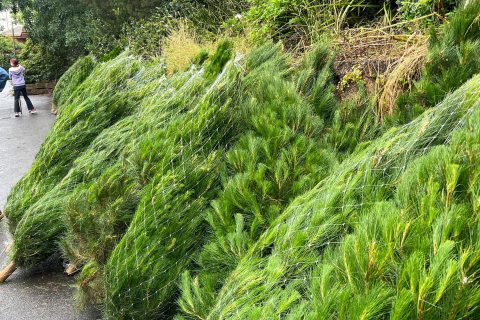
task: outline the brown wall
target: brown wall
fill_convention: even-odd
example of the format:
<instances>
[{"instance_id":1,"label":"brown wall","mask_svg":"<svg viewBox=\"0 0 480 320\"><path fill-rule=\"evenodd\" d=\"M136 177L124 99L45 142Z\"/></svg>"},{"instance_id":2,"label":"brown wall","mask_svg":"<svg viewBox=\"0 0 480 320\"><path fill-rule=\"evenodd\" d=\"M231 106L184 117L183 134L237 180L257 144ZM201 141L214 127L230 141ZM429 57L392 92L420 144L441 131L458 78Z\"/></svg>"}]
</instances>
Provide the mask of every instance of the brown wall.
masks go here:
<instances>
[{"instance_id":1,"label":"brown wall","mask_svg":"<svg viewBox=\"0 0 480 320\"><path fill-rule=\"evenodd\" d=\"M40 82L32 84L27 84L27 90L29 95L47 95L52 94L53 90L55 86L55 81L40 81Z\"/></svg>"}]
</instances>

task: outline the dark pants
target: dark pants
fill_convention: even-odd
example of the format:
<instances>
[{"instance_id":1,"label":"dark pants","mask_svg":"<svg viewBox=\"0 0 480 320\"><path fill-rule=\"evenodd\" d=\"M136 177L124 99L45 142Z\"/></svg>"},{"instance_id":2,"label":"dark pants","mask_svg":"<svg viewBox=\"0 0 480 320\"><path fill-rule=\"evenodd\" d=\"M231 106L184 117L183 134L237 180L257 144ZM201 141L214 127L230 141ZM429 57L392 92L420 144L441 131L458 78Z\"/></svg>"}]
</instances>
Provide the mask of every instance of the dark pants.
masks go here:
<instances>
[{"instance_id":1,"label":"dark pants","mask_svg":"<svg viewBox=\"0 0 480 320\"><path fill-rule=\"evenodd\" d=\"M33 110L34 108L33 104L29 98L27 93L26 86L21 86L17 87L14 87L14 112L21 112L20 107L20 95L23 95L25 101L27 105L28 110Z\"/></svg>"}]
</instances>

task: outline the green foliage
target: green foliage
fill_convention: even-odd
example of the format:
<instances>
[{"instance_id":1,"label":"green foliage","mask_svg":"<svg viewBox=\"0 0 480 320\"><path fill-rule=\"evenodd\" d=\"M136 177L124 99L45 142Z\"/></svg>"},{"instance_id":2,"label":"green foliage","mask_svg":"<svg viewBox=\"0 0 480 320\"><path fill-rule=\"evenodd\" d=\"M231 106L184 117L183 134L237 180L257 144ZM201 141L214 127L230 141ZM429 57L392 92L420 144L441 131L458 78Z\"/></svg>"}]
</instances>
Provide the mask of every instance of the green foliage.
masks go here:
<instances>
[{"instance_id":1,"label":"green foliage","mask_svg":"<svg viewBox=\"0 0 480 320\"><path fill-rule=\"evenodd\" d=\"M381 126L373 110L374 105L371 97L366 91L362 82L356 84L357 91L341 101L332 116L330 127L323 137L323 141L331 146L340 153L348 156L362 143L374 139L382 130Z\"/></svg>"},{"instance_id":2,"label":"green foliage","mask_svg":"<svg viewBox=\"0 0 480 320\"><path fill-rule=\"evenodd\" d=\"M315 113L319 115L329 125L338 104L337 100L334 94L335 89L334 84L333 66L335 55L331 50L328 42L318 42L309 53L305 55L299 70L296 76L296 87L298 91L302 96L314 109Z\"/></svg>"},{"instance_id":3,"label":"green foliage","mask_svg":"<svg viewBox=\"0 0 480 320\"><path fill-rule=\"evenodd\" d=\"M407 319L411 318L442 319L475 318L480 295L478 283L479 239L477 234L478 222L477 157L480 114L478 108L480 101L477 88L480 80L477 76L450 96L441 104L407 125L390 131L344 161L334 172L312 189L296 199L260 238L230 274L219 292L208 305L213 306L206 317L238 319L276 317L317 319L334 317L342 319L379 318Z\"/></svg>"},{"instance_id":4,"label":"green foliage","mask_svg":"<svg viewBox=\"0 0 480 320\"><path fill-rule=\"evenodd\" d=\"M166 2L156 8L150 13L143 18L134 20L128 23L123 23L123 29L119 37L119 42L123 47L127 47L134 52L140 55L148 57L158 57L162 55L162 46L165 39L174 30L180 25L186 25L191 30L196 33L200 40L210 40L215 39L221 28L222 24L234 14L243 11L246 6L244 1L232 1L207 0L205 1L174 1Z\"/></svg>"},{"instance_id":5,"label":"green foliage","mask_svg":"<svg viewBox=\"0 0 480 320\"><path fill-rule=\"evenodd\" d=\"M101 281L103 280L102 273L102 269L100 265L92 261L85 265L82 270L80 274L77 278L77 282L81 284L82 290L78 290L76 293L76 297L77 305L81 308L86 306L93 301L101 301L103 298L103 289L104 285Z\"/></svg>"},{"instance_id":6,"label":"green foliage","mask_svg":"<svg viewBox=\"0 0 480 320\"><path fill-rule=\"evenodd\" d=\"M136 1L124 0L115 2L91 0L87 2L93 5L98 19L92 37L92 44L87 47L91 52L97 55L102 55L108 52L116 45L127 47L133 52L146 57L157 57L161 55L163 42L166 36L181 23L186 24L203 39L213 39L218 33L223 23L233 15L246 9L246 1L222 0L207 0L197 1L193 0L183 1L178 0L172 1L159 0L153 1Z\"/></svg>"},{"instance_id":7,"label":"green foliage","mask_svg":"<svg viewBox=\"0 0 480 320\"><path fill-rule=\"evenodd\" d=\"M106 62L111 60L115 58L123 52L123 49L119 46L117 45L109 52L100 57L99 61L100 60L102 62Z\"/></svg>"},{"instance_id":8,"label":"green foliage","mask_svg":"<svg viewBox=\"0 0 480 320\"><path fill-rule=\"evenodd\" d=\"M321 32L328 30L339 31L344 25L358 23L370 19L385 5L389 5L392 1L376 1L360 0L342 1L324 0L320 1L308 0L270 0L266 1L260 0L249 0L250 6L249 10L246 12L245 27L251 30L251 36L253 41L262 43L266 39L281 40L290 48L294 48L299 45L308 45L314 42Z\"/></svg>"},{"instance_id":9,"label":"green foliage","mask_svg":"<svg viewBox=\"0 0 480 320\"><path fill-rule=\"evenodd\" d=\"M189 111L175 116L159 130L150 132L138 142L137 158L142 169L141 175L147 183L142 193L143 197L137 208L133 220L118 246L114 250L105 268L106 298L106 318L123 319L135 317L149 318L168 313L176 293L176 283L181 273L191 261L196 247L204 235L204 221L200 213L204 211L218 188L220 171L222 167L220 161L223 151L234 136L231 131L235 129L235 95L237 82L238 68L230 62L216 78L202 77L203 71L196 71L193 76L199 81L188 84L196 85L195 95L191 95L189 86L183 86L172 100L164 100L166 106L180 98L183 103L181 107ZM128 258L133 254L137 255L135 259ZM221 45L217 52L224 52ZM149 299L143 298L148 291ZM132 268L142 272L131 272Z\"/></svg>"},{"instance_id":10,"label":"green foliage","mask_svg":"<svg viewBox=\"0 0 480 320\"><path fill-rule=\"evenodd\" d=\"M27 83L34 83L43 80L53 80L57 79L59 75L67 69L68 65L60 66L62 65L56 65L57 61L56 57L53 55L44 51L41 46L34 44L31 39L28 39L20 55L22 65L27 69L25 77Z\"/></svg>"},{"instance_id":11,"label":"green foliage","mask_svg":"<svg viewBox=\"0 0 480 320\"><path fill-rule=\"evenodd\" d=\"M316 278L312 283L314 309L311 318L321 318L334 314L342 318L357 318L364 314L374 315L378 313L387 314L394 319L420 318L427 319L450 319L474 316L479 300L478 286L469 280L477 274L478 250L479 239L476 234L478 226L477 208L472 202L477 193L471 189L460 187L465 182L469 187L477 180L469 175L478 168L478 158L467 155L478 148L478 143L474 142L478 137L478 123L480 114L476 112L464 129L458 131L449 145L436 147L409 164L396 186L395 195L390 202L378 202L366 211L339 247L325 252L323 262L313 272Z\"/></svg>"},{"instance_id":12,"label":"green foliage","mask_svg":"<svg viewBox=\"0 0 480 320\"><path fill-rule=\"evenodd\" d=\"M454 10L455 8L460 2L459 0L416 0L412 1L399 0L397 1L398 7L398 11L401 17L401 19L406 21L425 16L435 13L444 17L448 13ZM432 16L428 21L432 22L435 21L439 21L437 17Z\"/></svg>"},{"instance_id":13,"label":"green foliage","mask_svg":"<svg viewBox=\"0 0 480 320\"><path fill-rule=\"evenodd\" d=\"M76 88L82 83L83 83L93 70L95 66L95 60L90 56L86 56L76 61L62 76L58 81L55 87L53 94L53 104L56 106L66 105L69 103L67 101L69 97L74 96L73 93Z\"/></svg>"},{"instance_id":14,"label":"green foliage","mask_svg":"<svg viewBox=\"0 0 480 320\"><path fill-rule=\"evenodd\" d=\"M246 6L245 1L221 1L215 0L193 1L167 1L163 0L149 1L132 1L128 0L114 1L78 0L65 2L64 0L14 0L10 1L1 1L0 4L20 11L32 41L28 46L22 59L29 68L28 82L43 80L58 79L78 58L87 54L91 54L100 58L108 54L116 48L129 47L132 52L151 57L159 56L163 39L179 19L186 19L203 35L217 34L222 23L236 13L244 10Z\"/></svg>"},{"instance_id":15,"label":"green foliage","mask_svg":"<svg viewBox=\"0 0 480 320\"><path fill-rule=\"evenodd\" d=\"M13 5L20 9L26 27L29 32L32 42L28 43L22 58L28 66L30 70L29 81L33 82L39 80L58 79L78 57L85 55L86 51L85 46L89 43L90 25L88 22L93 19L91 10L80 1L46 0L14 0Z\"/></svg>"},{"instance_id":16,"label":"green foliage","mask_svg":"<svg viewBox=\"0 0 480 320\"><path fill-rule=\"evenodd\" d=\"M227 175L223 179L222 188L205 216L213 235L206 243L199 253L197 259L199 273L193 277L188 271L182 276L181 287L182 293L179 303L184 316L188 318L204 318L212 306L210 302L222 285L225 278L235 267L261 235L275 220L292 199L308 190L329 173L335 162L334 153L315 145L323 129L323 118L314 111L321 111L314 99L308 104L295 88L295 83L286 78L286 57L274 47L268 45L252 51L247 59L247 69L251 70L246 78L244 91L252 95L241 107L242 113L241 122L246 126L246 130L226 154L225 158ZM297 82L309 97L314 90L328 92L328 75L319 71L329 69L330 57L321 46L309 56L300 74ZM269 59L259 66L259 62L266 53L270 54Z\"/></svg>"},{"instance_id":17,"label":"green foliage","mask_svg":"<svg viewBox=\"0 0 480 320\"><path fill-rule=\"evenodd\" d=\"M74 161L102 131L115 123L132 112L135 104L128 102L133 93L127 90L127 82L139 69L139 62L131 59L128 55L124 54L109 64L100 64L93 70L88 78L79 85L82 89L75 90L74 95L68 99L69 105L60 106L60 115L38 154L34 163L29 171L14 188L7 201L5 209L8 215L10 230L14 237L16 246L14 256L19 264L27 267L43 259L57 249L55 238L65 230L61 218L62 209L66 202L65 195L67 190L80 181L87 171L80 170L67 175ZM45 223L52 223L51 228L43 228ZM109 84L105 86L103 78L109 78Z\"/></svg>"},{"instance_id":18,"label":"green foliage","mask_svg":"<svg viewBox=\"0 0 480 320\"><path fill-rule=\"evenodd\" d=\"M124 54L108 62L94 64L89 56L78 61L60 82L55 94L59 102L60 115L31 170L17 185L8 199L7 212L15 242L13 257L21 267L31 266L57 250L58 240L66 258L77 267L85 266L78 279L80 303L106 298L106 317L150 316L168 311L176 296L176 287L181 275L194 260L204 236L212 200L229 201L238 188L247 188L251 194L263 194L262 207L269 213L263 217L259 214L249 215L250 207L244 207L249 237L255 240L291 199L312 186L324 176L335 161L330 151L316 149L314 138L319 136L323 128L322 117L329 118L327 104L333 99L330 66L332 59L325 46L313 52L296 76L291 72L285 55L272 45L264 47L250 54L244 66L232 58L231 43L222 42L204 69L179 72L168 78L158 77L164 66L154 61L143 67L134 59ZM249 177L244 185L235 183L242 176ZM146 291L153 292L149 299L139 299ZM148 268L140 273L131 273L129 269ZM165 240L179 230L183 230L180 236ZM242 167L243 157L252 159ZM64 143L74 139L76 143L70 146ZM35 193L19 193L27 188ZM243 68L249 69L248 75L242 75ZM127 259L133 252L137 259ZM252 140L256 141L253 149L249 146ZM218 196L223 187L226 195ZM251 92L246 97L240 92ZM319 97L323 92L327 98Z\"/></svg>"},{"instance_id":19,"label":"green foliage","mask_svg":"<svg viewBox=\"0 0 480 320\"><path fill-rule=\"evenodd\" d=\"M205 50L201 50L194 58L193 56L191 63L194 65L199 66L203 65L205 61L209 58L209 53Z\"/></svg>"},{"instance_id":20,"label":"green foliage","mask_svg":"<svg viewBox=\"0 0 480 320\"><path fill-rule=\"evenodd\" d=\"M211 79L219 74L224 67L227 62L232 59L233 53L233 43L227 40L224 40L220 42L216 51L209 59L208 63L205 68L205 76Z\"/></svg>"},{"instance_id":21,"label":"green foliage","mask_svg":"<svg viewBox=\"0 0 480 320\"><path fill-rule=\"evenodd\" d=\"M172 1L160 0L143 0L139 1L127 0L112 1L90 0L82 0L81 2L88 6L93 12L95 17L101 21L100 26L104 34L110 36L116 39L120 36L124 27L133 21L139 20L144 22L149 21L149 18L156 9L162 14L154 13L155 19L159 17L161 21L166 21L162 15L180 18L189 14L192 10L195 1L182 1L176 0ZM141 27L141 24L135 23L134 24ZM155 31L149 28L148 31ZM161 26L160 23L156 26ZM168 19L171 17L164 17ZM160 30L164 29L162 26ZM149 35L154 36L154 34Z\"/></svg>"},{"instance_id":22,"label":"green foliage","mask_svg":"<svg viewBox=\"0 0 480 320\"><path fill-rule=\"evenodd\" d=\"M150 83L144 83L146 92L151 93L141 100L139 113L125 119L102 134L104 138L100 139L105 146L101 154L105 155L106 159L112 159L111 153L104 154L109 145L117 145L117 154L112 162L107 163L104 172L94 178L89 178L84 185L80 185L70 193L70 202L66 209L67 217L67 234L62 240L62 248L67 258L78 266L91 262L99 264L102 268L111 252L129 225L142 195L142 190L148 185L151 178L149 175L155 167L157 158L151 156L148 152L149 141L152 137L151 133L164 127L172 118L185 107L184 100L190 93L198 88L198 74L183 73L175 76L168 80L161 78ZM96 300L97 296L90 296L88 292L101 292L102 298L104 294L104 287L94 288L100 281L85 284L79 281L79 288L92 298L94 302L101 302ZM86 165L98 157L98 148L93 148L83 156ZM184 90L185 96L177 95L178 90ZM157 101L165 101L161 107L157 105ZM139 149L141 143L146 144L142 150ZM162 64L155 68L164 69ZM185 85L190 80L191 86ZM141 153L147 150L147 154Z\"/></svg>"},{"instance_id":23,"label":"green foliage","mask_svg":"<svg viewBox=\"0 0 480 320\"><path fill-rule=\"evenodd\" d=\"M67 228L67 234L62 238L61 245L65 257L75 266L91 263L100 264L104 263L108 255L117 243L119 234L123 233L131 220L132 212L138 202L139 183L132 171L127 165L123 155L134 135L133 125L135 120L135 116L128 116L102 132L93 142L91 146L74 163L67 177L62 180L72 185L70 189L64 191L63 217ZM83 171L84 173L81 182L73 177ZM83 286L82 289L92 287L89 282L89 286ZM93 291L102 291L98 289Z\"/></svg>"},{"instance_id":24,"label":"green foliage","mask_svg":"<svg viewBox=\"0 0 480 320\"><path fill-rule=\"evenodd\" d=\"M449 21L445 26L442 34L437 35L435 30L432 30L428 60L420 79L414 85L412 90L400 96L398 103L399 107L395 117L403 121L411 119L427 108L437 104L450 92L456 89L473 76L480 71L480 64L477 58L477 53L480 49L480 22L478 18L480 13L480 2L472 1L466 6L459 9L451 16Z\"/></svg>"},{"instance_id":25,"label":"green foliage","mask_svg":"<svg viewBox=\"0 0 480 320\"><path fill-rule=\"evenodd\" d=\"M480 297L478 281L480 240L478 236L480 125L478 76L463 84L477 70L473 57L479 33L477 2L455 13L441 36L432 36L431 61L411 94L417 94L420 82L431 87L426 103L411 107L415 110L441 102L404 126L392 128L377 139L380 129L371 110L372 100L358 81L357 92L341 102L336 100L332 68L334 57L329 45L318 45L294 68L278 45L266 44L244 56L234 55L230 40L221 42L213 55L200 54L189 69L166 76L164 64L156 59L145 61L116 51L98 63L88 56L78 61L60 81L54 97L60 108L59 117L28 174L11 190L6 209L14 242L12 257L22 268L31 266L59 251L81 271L77 278L79 304L103 303L105 319L149 319L160 318L193 319L333 318L344 319L443 319L476 318ZM364 2L358 7L344 7L349 13L352 8L369 11ZM254 2L257 7L277 4ZM455 64L461 65L454 75Z\"/></svg>"},{"instance_id":26,"label":"green foliage","mask_svg":"<svg viewBox=\"0 0 480 320\"><path fill-rule=\"evenodd\" d=\"M1 59L0 63L0 67L1 67L8 71L9 66L10 68L9 62L9 58L10 56L13 52L13 45L12 40L8 38L3 36L0 36L0 59Z\"/></svg>"},{"instance_id":27,"label":"green foliage","mask_svg":"<svg viewBox=\"0 0 480 320\"><path fill-rule=\"evenodd\" d=\"M145 18L134 21L130 24L125 25L120 38L120 42L123 46L127 46L135 53L146 56L160 56L162 51L161 48L163 41L175 24L178 17L172 15L168 12L157 10L151 15Z\"/></svg>"}]
</instances>

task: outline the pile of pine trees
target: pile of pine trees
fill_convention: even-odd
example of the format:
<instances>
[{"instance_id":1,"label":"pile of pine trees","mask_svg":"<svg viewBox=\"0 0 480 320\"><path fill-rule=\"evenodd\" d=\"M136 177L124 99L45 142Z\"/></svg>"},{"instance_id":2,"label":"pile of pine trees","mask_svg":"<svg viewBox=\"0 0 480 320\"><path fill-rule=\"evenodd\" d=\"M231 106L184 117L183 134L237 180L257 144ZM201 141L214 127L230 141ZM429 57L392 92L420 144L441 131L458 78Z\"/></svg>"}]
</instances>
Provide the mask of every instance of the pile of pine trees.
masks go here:
<instances>
[{"instance_id":1,"label":"pile of pine trees","mask_svg":"<svg viewBox=\"0 0 480 320\"><path fill-rule=\"evenodd\" d=\"M361 136L348 137L349 126L341 123L342 105L334 95L334 80L331 69L334 57L327 45L318 45L294 68L278 45L266 44L243 56L234 54L231 43L224 40L207 60L199 59L189 69L167 76L161 60L142 61L126 52L109 61L99 62L89 56L80 60L61 78L54 94L59 116L29 172L12 190L5 210L14 241L10 273L15 267L28 268L59 252L69 264L68 273L77 272L78 302L102 304L106 319L174 319L341 318L444 319L475 318L480 301L480 239L478 234L480 199L480 91L480 75L451 87L454 91L409 123L386 131L356 146ZM367 131L365 119L358 119L359 126ZM430 75L428 70L419 83L425 83Z\"/></svg>"}]
</instances>

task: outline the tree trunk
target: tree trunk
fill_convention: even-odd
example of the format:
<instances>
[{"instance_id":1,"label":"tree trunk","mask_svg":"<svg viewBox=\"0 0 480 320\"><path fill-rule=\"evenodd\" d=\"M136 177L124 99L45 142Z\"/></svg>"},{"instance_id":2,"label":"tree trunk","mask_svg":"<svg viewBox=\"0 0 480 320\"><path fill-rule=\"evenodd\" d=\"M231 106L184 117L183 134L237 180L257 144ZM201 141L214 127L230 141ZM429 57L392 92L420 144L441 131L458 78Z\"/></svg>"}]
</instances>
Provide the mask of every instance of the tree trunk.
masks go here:
<instances>
[{"instance_id":1,"label":"tree trunk","mask_svg":"<svg viewBox=\"0 0 480 320\"><path fill-rule=\"evenodd\" d=\"M4 283L8 278L17 268L16 262L14 261L13 261L8 265L1 271L0 272L0 283Z\"/></svg>"},{"instance_id":2,"label":"tree trunk","mask_svg":"<svg viewBox=\"0 0 480 320\"><path fill-rule=\"evenodd\" d=\"M73 275L74 274L79 271L76 266L72 264L68 264L67 268L65 269L65 273L69 276Z\"/></svg>"}]
</instances>

